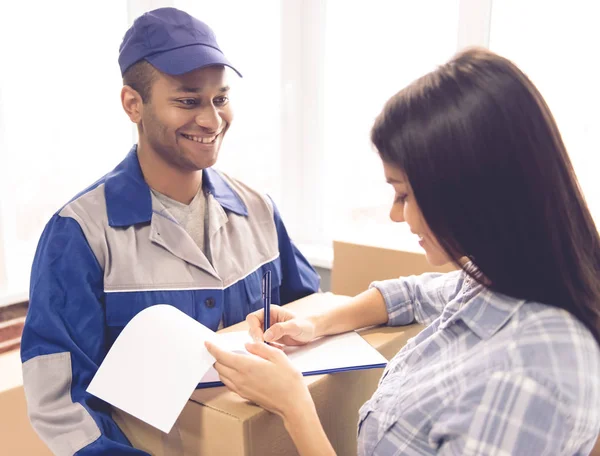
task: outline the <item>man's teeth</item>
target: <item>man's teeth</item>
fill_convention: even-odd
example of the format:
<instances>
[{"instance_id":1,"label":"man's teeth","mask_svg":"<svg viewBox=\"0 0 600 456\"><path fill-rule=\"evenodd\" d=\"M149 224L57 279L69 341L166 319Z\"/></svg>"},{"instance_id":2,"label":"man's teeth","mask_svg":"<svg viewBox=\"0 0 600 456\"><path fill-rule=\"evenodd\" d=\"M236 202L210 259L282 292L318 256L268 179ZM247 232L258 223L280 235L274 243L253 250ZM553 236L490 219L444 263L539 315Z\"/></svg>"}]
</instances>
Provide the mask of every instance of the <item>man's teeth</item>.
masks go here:
<instances>
[{"instance_id":1,"label":"man's teeth","mask_svg":"<svg viewBox=\"0 0 600 456\"><path fill-rule=\"evenodd\" d=\"M213 136L209 137L200 137L183 134L183 136L189 139L199 143L205 144L209 144L214 142L218 135Z\"/></svg>"}]
</instances>

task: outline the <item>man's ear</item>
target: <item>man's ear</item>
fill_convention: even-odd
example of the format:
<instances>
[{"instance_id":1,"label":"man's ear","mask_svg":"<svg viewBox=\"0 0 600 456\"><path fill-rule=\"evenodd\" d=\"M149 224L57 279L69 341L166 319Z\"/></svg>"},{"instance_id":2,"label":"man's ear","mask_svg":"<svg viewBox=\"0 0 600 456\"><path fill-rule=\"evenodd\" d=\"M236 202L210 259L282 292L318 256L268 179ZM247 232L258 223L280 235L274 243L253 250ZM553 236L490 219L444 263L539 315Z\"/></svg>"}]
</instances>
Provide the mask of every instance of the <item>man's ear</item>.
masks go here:
<instances>
[{"instance_id":1,"label":"man's ear","mask_svg":"<svg viewBox=\"0 0 600 456\"><path fill-rule=\"evenodd\" d=\"M131 87L127 85L123 85L121 92L121 100L123 108L130 119L133 123L138 124L141 120L142 117L143 103L142 99L139 93Z\"/></svg>"}]
</instances>

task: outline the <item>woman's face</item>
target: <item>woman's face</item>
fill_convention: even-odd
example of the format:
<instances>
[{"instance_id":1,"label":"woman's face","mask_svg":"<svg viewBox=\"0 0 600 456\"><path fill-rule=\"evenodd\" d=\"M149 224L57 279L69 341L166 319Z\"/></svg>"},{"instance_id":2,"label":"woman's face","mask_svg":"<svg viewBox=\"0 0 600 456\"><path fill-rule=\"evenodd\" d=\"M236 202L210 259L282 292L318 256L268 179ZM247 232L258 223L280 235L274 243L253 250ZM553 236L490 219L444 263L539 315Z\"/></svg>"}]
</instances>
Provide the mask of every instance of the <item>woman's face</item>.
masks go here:
<instances>
[{"instance_id":1,"label":"woman's face","mask_svg":"<svg viewBox=\"0 0 600 456\"><path fill-rule=\"evenodd\" d=\"M394 201L391 208L390 215L391 220L395 222L406 222L409 226L410 230L419 237L419 243L425 251L427 261L434 266L441 266L451 261L451 259L441 247L436 239L431 232L424 219L421 212L408 181L403 171L392 165L384 163L383 165L386 181L393 186L395 193Z\"/></svg>"}]
</instances>

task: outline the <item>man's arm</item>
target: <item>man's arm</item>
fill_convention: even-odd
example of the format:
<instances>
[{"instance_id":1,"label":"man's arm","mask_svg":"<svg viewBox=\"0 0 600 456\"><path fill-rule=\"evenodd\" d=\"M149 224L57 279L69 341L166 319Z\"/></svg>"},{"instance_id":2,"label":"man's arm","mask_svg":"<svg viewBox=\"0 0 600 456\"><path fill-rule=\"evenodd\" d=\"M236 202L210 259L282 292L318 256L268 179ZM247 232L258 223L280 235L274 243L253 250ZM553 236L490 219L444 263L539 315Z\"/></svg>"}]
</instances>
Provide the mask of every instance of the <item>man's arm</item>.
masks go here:
<instances>
[{"instance_id":1,"label":"man's arm","mask_svg":"<svg viewBox=\"0 0 600 456\"><path fill-rule=\"evenodd\" d=\"M76 220L55 215L47 225L38 246L32 269L30 288L30 303L22 338L21 355L23 366L23 379L30 420L35 431L56 455L81 456L107 454L116 455L144 455L148 453L133 448L111 417L109 405L85 391L107 352L107 346L103 292L103 273Z\"/></svg>"},{"instance_id":2,"label":"man's arm","mask_svg":"<svg viewBox=\"0 0 600 456\"><path fill-rule=\"evenodd\" d=\"M274 220L277 233L282 273L282 277L280 291L281 304L286 304L311 294L319 291L320 278L314 269L291 240L277 208L272 200L271 202L274 212Z\"/></svg>"}]
</instances>

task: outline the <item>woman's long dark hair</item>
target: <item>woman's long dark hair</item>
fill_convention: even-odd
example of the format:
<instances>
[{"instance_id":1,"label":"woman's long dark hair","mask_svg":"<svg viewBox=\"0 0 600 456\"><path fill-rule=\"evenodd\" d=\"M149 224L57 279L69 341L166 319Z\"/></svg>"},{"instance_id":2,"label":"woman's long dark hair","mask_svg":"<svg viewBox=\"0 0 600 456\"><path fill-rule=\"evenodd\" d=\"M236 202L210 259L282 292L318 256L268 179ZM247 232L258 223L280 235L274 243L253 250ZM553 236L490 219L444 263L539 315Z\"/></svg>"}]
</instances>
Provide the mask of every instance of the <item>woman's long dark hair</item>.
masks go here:
<instances>
[{"instance_id":1,"label":"woman's long dark hair","mask_svg":"<svg viewBox=\"0 0 600 456\"><path fill-rule=\"evenodd\" d=\"M471 257L491 289L513 297L549 304L567 310L587 326L600 344L600 238L579 186L568 155L550 110L533 84L512 62L484 49L469 49L458 54L449 62L411 84L389 100L373 126L372 140L383 161L402 170L406 174L425 220L440 244L455 262L463 255Z\"/></svg>"}]
</instances>

